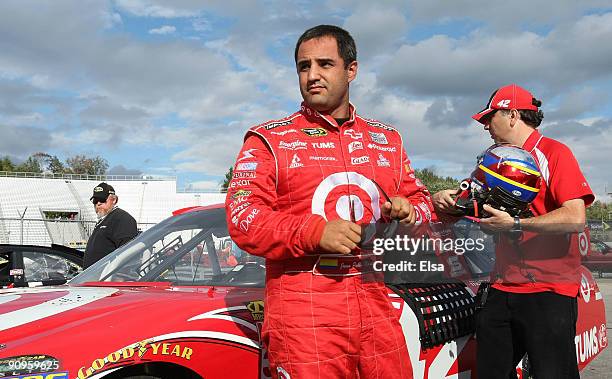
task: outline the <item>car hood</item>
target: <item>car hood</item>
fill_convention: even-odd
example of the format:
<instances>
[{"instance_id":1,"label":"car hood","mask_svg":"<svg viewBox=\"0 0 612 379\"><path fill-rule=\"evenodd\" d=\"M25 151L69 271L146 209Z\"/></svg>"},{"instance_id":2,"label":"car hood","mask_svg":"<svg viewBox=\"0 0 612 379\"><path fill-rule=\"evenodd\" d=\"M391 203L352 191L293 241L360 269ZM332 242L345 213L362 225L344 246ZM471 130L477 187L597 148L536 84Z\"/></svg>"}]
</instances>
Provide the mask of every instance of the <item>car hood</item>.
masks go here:
<instances>
[{"instance_id":1,"label":"car hood","mask_svg":"<svg viewBox=\"0 0 612 379\"><path fill-rule=\"evenodd\" d=\"M259 296L263 298L263 289L254 289L199 287L190 288L165 286L159 287L60 286L44 288L0 290L0 343L2 356L39 353L58 355L67 350L74 350L74 346L82 346L93 343L97 345L108 344L106 350L125 347L136 342L178 332L192 331L229 330L235 335L242 335L256 343L254 320L246 306ZM231 312L235 322L218 323ZM112 341L104 342L112 335Z\"/></svg>"}]
</instances>

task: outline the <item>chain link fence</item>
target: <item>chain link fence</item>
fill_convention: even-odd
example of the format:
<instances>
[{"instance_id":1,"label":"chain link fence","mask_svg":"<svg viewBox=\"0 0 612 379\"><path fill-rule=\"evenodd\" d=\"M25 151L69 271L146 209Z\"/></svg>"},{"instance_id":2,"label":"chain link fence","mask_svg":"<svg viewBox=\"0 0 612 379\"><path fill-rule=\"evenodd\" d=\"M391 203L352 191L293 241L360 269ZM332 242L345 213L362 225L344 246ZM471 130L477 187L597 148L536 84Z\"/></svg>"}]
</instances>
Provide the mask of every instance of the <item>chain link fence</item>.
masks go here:
<instances>
[{"instance_id":1,"label":"chain link fence","mask_svg":"<svg viewBox=\"0 0 612 379\"><path fill-rule=\"evenodd\" d=\"M8 244L35 245L44 245L57 244L83 250L96 224L96 221L82 220L58 219L7 218L0 218L0 243ZM139 231L144 231L156 224L154 223L139 223L138 226Z\"/></svg>"}]
</instances>

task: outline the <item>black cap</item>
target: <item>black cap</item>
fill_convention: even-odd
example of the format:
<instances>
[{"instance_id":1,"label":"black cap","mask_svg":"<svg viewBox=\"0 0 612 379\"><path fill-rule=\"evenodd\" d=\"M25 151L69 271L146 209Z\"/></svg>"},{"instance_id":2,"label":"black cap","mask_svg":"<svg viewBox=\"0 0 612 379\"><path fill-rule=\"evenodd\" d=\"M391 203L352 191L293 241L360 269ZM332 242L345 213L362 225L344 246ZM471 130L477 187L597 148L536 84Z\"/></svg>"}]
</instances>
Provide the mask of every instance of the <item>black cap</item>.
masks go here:
<instances>
[{"instance_id":1,"label":"black cap","mask_svg":"<svg viewBox=\"0 0 612 379\"><path fill-rule=\"evenodd\" d=\"M90 200L92 200L95 198L102 201L106 201L106 200L110 194L111 194L115 195L115 191L113 187L110 185L104 182L103 182L99 184L93 189L93 194Z\"/></svg>"}]
</instances>

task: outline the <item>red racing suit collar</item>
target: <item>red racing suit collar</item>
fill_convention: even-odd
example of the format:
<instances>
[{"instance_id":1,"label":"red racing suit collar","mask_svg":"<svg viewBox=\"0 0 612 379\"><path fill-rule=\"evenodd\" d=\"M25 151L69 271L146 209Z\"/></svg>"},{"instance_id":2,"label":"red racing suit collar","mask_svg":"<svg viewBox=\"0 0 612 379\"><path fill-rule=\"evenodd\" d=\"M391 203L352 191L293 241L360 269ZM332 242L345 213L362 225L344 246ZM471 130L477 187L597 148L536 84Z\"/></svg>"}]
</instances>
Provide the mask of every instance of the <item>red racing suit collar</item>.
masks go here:
<instances>
[{"instance_id":1,"label":"red racing suit collar","mask_svg":"<svg viewBox=\"0 0 612 379\"><path fill-rule=\"evenodd\" d=\"M317 123L323 126L332 126L336 128L340 127L337 123L335 119L330 115L325 115L307 105L305 102L301 102L300 112L308 121ZM349 110L350 118L341 126L346 127L350 127L354 124L356 116L356 110L355 106L351 103L349 103Z\"/></svg>"}]
</instances>

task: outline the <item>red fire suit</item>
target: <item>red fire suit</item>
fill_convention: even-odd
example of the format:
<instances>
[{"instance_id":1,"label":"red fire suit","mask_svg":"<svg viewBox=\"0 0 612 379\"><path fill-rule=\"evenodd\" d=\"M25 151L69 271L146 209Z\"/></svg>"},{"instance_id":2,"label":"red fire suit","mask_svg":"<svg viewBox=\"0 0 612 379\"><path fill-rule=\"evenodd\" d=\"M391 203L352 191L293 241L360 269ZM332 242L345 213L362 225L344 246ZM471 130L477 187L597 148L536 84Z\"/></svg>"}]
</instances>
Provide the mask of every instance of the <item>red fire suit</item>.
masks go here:
<instances>
[{"instance_id":1,"label":"red fire suit","mask_svg":"<svg viewBox=\"0 0 612 379\"><path fill-rule=\"evenodd\" d=\"M366 224L381 219L381 206L386 200L372 180L376 181L390 197L403 196L415 206L418 224L431 219L433 209L427 190L414 175L404 150L400 134L393 128L379 122L359 117L351 104L350 119L339 126L333 118L322 115L303 104L300 111L288 117L252 127L247 133L230 181L226 201L228 227L232 238L243 250L266 258L267 273L263 339L267 347L273 376L292 378L353 378L358 371L362 378L378 377L391 378L412 377L412 371L397 313L389 301L387 288L363 257L358 254L346 256L324 254L318 247L326 222L340 218Z\"/></svg>"}]
</instances>

